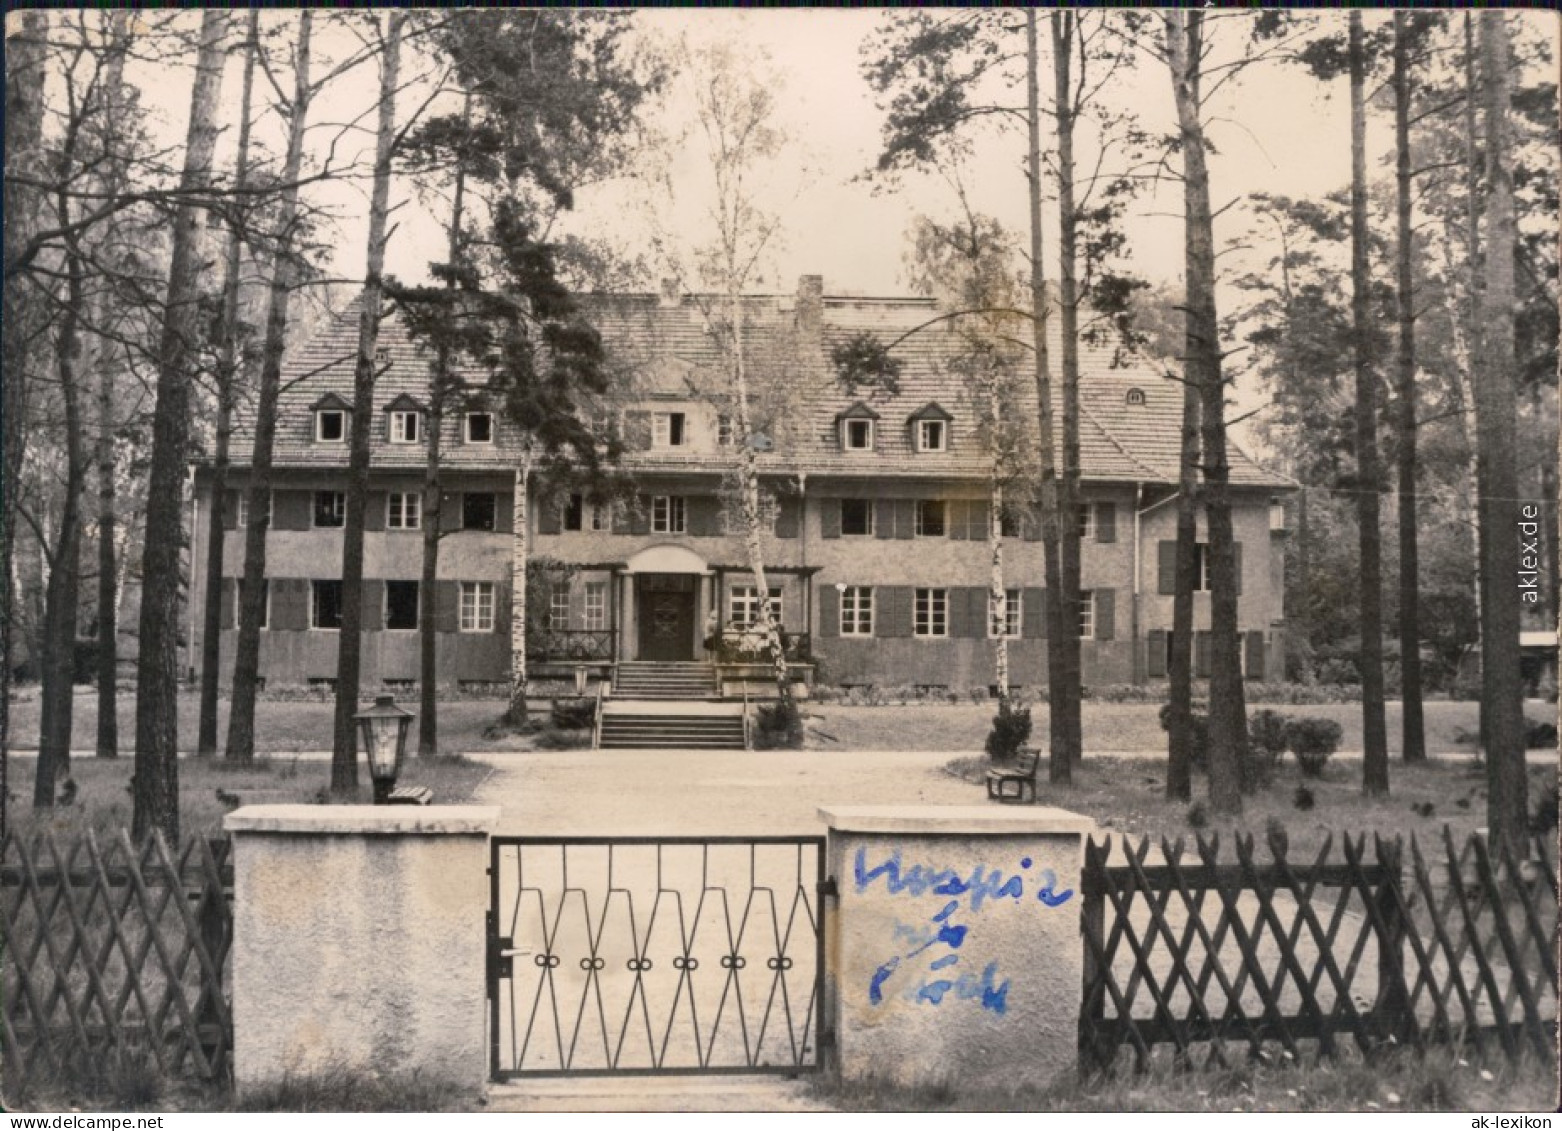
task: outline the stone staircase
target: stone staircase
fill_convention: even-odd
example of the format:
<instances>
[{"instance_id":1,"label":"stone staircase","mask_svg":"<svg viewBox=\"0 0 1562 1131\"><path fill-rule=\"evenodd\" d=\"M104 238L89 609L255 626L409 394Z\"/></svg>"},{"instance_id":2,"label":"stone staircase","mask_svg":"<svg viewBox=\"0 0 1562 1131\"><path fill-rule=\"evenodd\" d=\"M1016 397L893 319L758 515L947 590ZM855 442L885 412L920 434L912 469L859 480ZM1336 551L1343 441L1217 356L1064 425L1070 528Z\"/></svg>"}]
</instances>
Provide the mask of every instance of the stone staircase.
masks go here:
<instances>
[{"instance_id":1,"label":"stone staircase","mask_svg":"<svg viewBox=\"0 0 1562 1131\"><path fill-rule=\"evenodd\" d=\"M602 749L743 749L745 745L742 704L721 701L714 666L701 663L626 662L618 664L610 697L603 701L599 745Z\"/></svg>"}]
</instances>

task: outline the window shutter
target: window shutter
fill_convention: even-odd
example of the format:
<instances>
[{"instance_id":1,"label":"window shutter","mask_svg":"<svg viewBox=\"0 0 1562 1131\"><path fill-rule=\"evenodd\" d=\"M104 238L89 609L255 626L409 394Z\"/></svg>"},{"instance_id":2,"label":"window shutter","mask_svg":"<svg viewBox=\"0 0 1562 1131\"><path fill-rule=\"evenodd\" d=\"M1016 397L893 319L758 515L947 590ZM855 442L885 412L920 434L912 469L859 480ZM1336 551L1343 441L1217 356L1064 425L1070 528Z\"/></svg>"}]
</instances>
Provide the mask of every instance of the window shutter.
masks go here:
<instances>
[{"instance_id":1,"label":"window shutter","mask_svg":"<svg viewBox=\"0 0 1562 1131\"><path fill-rule=\"evenodd\" d=\"M1265 648L1264 633L1260 631L1251 631L1245 634L1246 638L1245 674L1248 680L1261 681L1265 678Z\"/></svg>"},{"instance_id":2,"label":"window shutter","mask_svg":"<svg viewBox=\"0 0 1562 1131\"><path fill-rule=\"evenodd\" d=\"M629 534L642 535L650 533L651 513L651 497L643 494L636 496L635 505L628 518Z\"/></svg>"},{"instance_id":3,"label":"window shutter","mask_svg":"<svg viewBox=\"0 0 1562 1131\"><path fill-rule=\"evenodd\" d=\"M990 538L991 500L973 500L968 503L968 536L973 541L985 542Z\"/></svg>"},{"instance_id":4,"label":"window shutter","mask_svg":"<svg viewBox=\"0 0 1562 1131\"><path fill-rule=\"evenodd\" d=\"M1195 632L1194 649L1195 678L1209 678L1211 671L1211 634L1206 631Z\"/></svg>"},{"instance_id":5,"label":"window shutter","mask_svg":"<svg viewBox=\"0 0 1562 1131\"><path fill-rule=\"evenodd\" d=\"M649 450L652 444L651 414L647 411L627 411L624 415L624 444L628 450Z\"/></svg>"},{"instance_id":6,"label":"window shutter","mask_svg":"<svg viewBox=\"0 0 1562 1131\"><path fill-rule=\"evenodd\" d=\"M946 590L947 610L947 627L948 635L953 638L962 638L974 636L969 598L974 589L970 587L957 587Z\"/></svg>"},{"instance_id":7,"label":"window shutter","mask_svg":"<svg viewBox=\"0 0 1562 1131\"><path fill-rule=\"evenodd\" d=\"M1113 543L1117 542L1116 529L1116 506L1114 502L1098 502L1096 506L1096 534L1098 543Z\"/></svg>"},{"instance_id":8,"label":"window shutter","mask_svg":"<svg viewBox=\"0 0 1562 1131\"><path fill-rule=\"evenodd\" d=\"M455 581L446 581L442 580L435 583L435 610L435 632L452 633L459 631L459 583Z\"/></svg>"},{"instance_id":9,"label":"window shutter","mask_svg":"<svg viewBox=\"0 0 1562 1131\"><path fill-rule=\"evenodd\" d=\"M785 497L778 500L778 510L775 526L775 535L779 538L798 538L800 519L800 500L793 497Z\"/></svg>"},{"instance_id":10,"label":"window shutter","mask_svg":"<svg viewBox=\"0 0 1562 1131\"><path fill-rule=\"evenodd\" d=\"M236 608L237 580L232 578L223 578L220 584L220 626L224 629L236 627Z\"/></svg>"},{"instance_id":11,"label":"window shutter","mask_svg":"<svg viewBox=\"0 0 1562 1131\"><path fill-rule=\"evenodd\" d=\"M385 529L386 512L388 503L388 493L372 491L366 495L364 518L364 530L369 531L381 531ZM364 624L369 623L366 618Z\"/></svg>"},{"instance_id":12,"label":"window shutter","mask_svg":"<svg viewBox=\"0 0 1562 1131\"><path fill-rule=\"evenodd\" d=\"M441 499L440 528L441 532L448 532L459 531L462 527L462 495L457 492L444 492Z\"/></svg>"},{"instance_id":13,"label":"window shutter","mask_svg":"<svg viewBox=\"0 0 1562 1131\"><path fill-rule=\"evenodd\" d=\"M1167 674L1166 666L1167 634L1165 630L1155 629L1148 633L1147 675L1152 678L1164 678Z\"/></svg>"},{"instance_id":14,"label":"window shutter","mask_svg":"<svg viewBox=\"0 0 1562 1131\"><path fill-rule=\"evenodd\" d=\"M277 490L274 495L272 528L276 530L308 530L311 526L312 493L307 491Z\"/></svg>"},{"instance_id":15,"label":"window shutter","mask_svg":"<svg viewBox=\"0 0 1562 1131\"><path fill-rule=\"evenodd\" d=\"M880 539L891 539L895 537L896 500L880 499L874 501L875 515L875 536Z\"/></svg>"},{"instance_id":16,"label":"window shutter","mask_svg":"<svg viewBox=\"0 0 1562 1131\"><path fill-rule=\"evenodd\" d=\"M1233 547L1235 582L1235 591L1239 596L1242 592L1242 577L1243 569L1242 546L1241 542L1234 542Z\"/></svg>"},{"instance_id":17,"label":"window shutter","mask_svg":"<svg viewBox=\"0 0 1562 1131\"><path fill-rule=\"evenodd\" d=\"M1094 616L1095 640L1100 641L1110 641L1115 639L1115 589L1095 589L1094 594Z\"/></svg>"},{"instance_id":18,"label":"window shutter","mask_svg":"<svg viewBox=\"0 0 1562 1131\"><path fill-rule=\"evenodd\" d=\"M1176 570L1176 542L1171 540L1160 540L1158 544L1158 593L1162 595L1171 595L1175 593Z\"/></svg>"},{"instance_id":19,"label":"window shutter","mask_svg":"<svg viewBox=\"0 0 1562 1131\"><path fill-rule=\"evenodd\" d=\"M238 490L224 490L222 497L222 525L224 530L235 530L237 526L237 516L240 494Z\"/></svg>"},{"instance_id":20,"label":"window shutter","mask_svg":"<svg viewBox=\"0 0 1562 1131\"><path fill-rule=\"evenodd\" d=\"M1024 512L1022 520L1024 541L1035 542L1042 540L1042 526L1040 510L1038 507L1031 507Z\"/></svg>"},{"instance_id":21,"label":"window shutter","mask_svg":"<svg viewBox=\"0 0 1562 1131\"><path fill-rule=\"evenodd\" d=\"M946 502L946 527L949 538L957 540L968 540L970 535L969 527L970 517L970 503L966 500L955 499Z\"/></svg>"},{"instance_id":22,"label":"window shutter","mask_svg":"<svg viewBox=\"0 0 1562 1131\"><path fill-rule=\"evenodd\" d=\"M561 510L565 500L550 497L539 499L536 504L537 520L537 534L558 535L562 530Z\"/></svg>"},{"instance_id":23,"label":"window shutter","mask_svg":"<svg viewBox=\"0 0 1562 1131\"><path fill-rule=\"evenodd\" d=\"M841 537L841 512L842 500L835 498L826 498L821 501L821 533L823 538L834 539Z\"/></svg>"},{"instance_id":24,"label":"window shutter","mask_svg":"<svg viewBox=\"0 0 1562 1131\"><path fill-rule=\"evenodd\" d=\"M378 631L384 628L384 610L385 588L383 580L363 580L362 585L361 626L364 631Z\"/></svg>"},{"instance_id":25,"label":"window shutter","mask_svg":"<svg viewBox=\"0 0 1562 1131\"><path fill-rule=\"evenodd\" d=\"M500 492L495 494L495 533L506 534L514 534L514 492Z\"/></svg>"},{"instance_id":26,"label":"window shutter","mask_svg":"<svg viewBox=\"0 0 1562 1131\"><path fill-rule=\"evenodd\" d=\"M631 533L632 526L630 510L634 500L615 499L612 504L611 511L611 528L613 533L621 535Z\"/></svg>"},{"instance_id":27,"label":"window shutter","mask_svg":"<svg viewBox=\"0 0 1562 1131\"><path fill-rule=\"evenodd\" d=\"M511 587L510 583L497 583L495 587L494 618L494 631L499 634L508 636L511 629L511 620L513 613Z\"/></svg>"},{"instance_id":28,"label":"window shutter","mask_svg":"<svg viewBox=\"0 0 1562 1131\"><path fill-rule=\"evenodd\" d=\"M1046 634L1045 624L1046 591L1041 588L1026 588L1022 591L1021 628L1023 638L1042 639Z\"/></svg>"},{"instance_id":29,"label":"window shutter","mask_svg":"<svg viewBox=\"0 0 1562 1131\"><path fill-rule=\"evenodd\" d=\"M274 579L271 583L271 627L276 630L300 631L309 628L309 604L310 582L300 579Z\"/></svg>"},{"instance_id":30,"label":"window shutter","mask_svg":"<svg viewBox=\"0 0 1562 1131\"><path fill-rule=\"evenodd\" d=\"M820 584L818 588L818 603L820 620L818 630L821 637L835 638L839 636L840 622L840 594L832 584Z\"/></svg>"},{"instance_id":31,"label":"window shutter","mask_svg":"<svg viewBox=\"0 0 1562 1131\"><path fill-rule=\"evenodd\" d=\"M892 638L912 637L913 633L913 614L914 592L911 587L890 586L875 588L875 635Z\"/></svg>"},{"instance_id":32,"label":"window shutter","mask_svg":"<svg viewBox=\"0 0 1562 1131\"><path fill-rule=\"evenodd\" d=\"M896 500L894 508L895 512L895 538L904 540L911 539L914 535L916 507L916 500Z\"/></svg>"},{"instance_id":33,"label":"window shutter","mask_svg":"<svg viewBox=\"0 0 1562 1131\"><path fill-rule=\"evenodd\" d=\"M719 501L710 496L688 496L686 500L686 525L688 536L697 537L712 536L715 532L715 508Z\"/></svg>"}]
</instances>

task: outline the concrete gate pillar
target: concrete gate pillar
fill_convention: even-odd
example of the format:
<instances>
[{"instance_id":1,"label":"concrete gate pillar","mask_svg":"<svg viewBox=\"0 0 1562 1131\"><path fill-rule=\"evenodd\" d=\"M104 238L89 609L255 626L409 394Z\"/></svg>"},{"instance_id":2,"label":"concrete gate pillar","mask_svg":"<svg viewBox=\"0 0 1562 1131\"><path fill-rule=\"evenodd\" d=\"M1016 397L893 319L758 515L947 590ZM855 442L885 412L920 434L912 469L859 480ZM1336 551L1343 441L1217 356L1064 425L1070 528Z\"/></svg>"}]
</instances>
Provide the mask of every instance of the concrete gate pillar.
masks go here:
<instances>
[{"instance_id":1,"label":"concrete gate pillar","mask_svg":"<svg viewBox=\"0 0 1562 1131\"><path fill-rule=\"evenodd\" d=\"M828 871L837 879L837 913L828 919L826 1012L836 1026L836 1065L842 1078L885 1077L907 1084L944 1080L966 1091L1045 1085L1076 1068L1082 972L1079 895L1084 833L1094 827L1089 817L1045 807L889 807L821 808L828 831Z\"/></svg>"},{"instance_id":2,"label":"concrete gate pillar","mask_svg":"<svg viewBox=\"0 0 1562 1131\"><path fill-rule=\"evenodd\" d=\"M242 1091L280 1078L330 1069L383 1074L419 1071L459 1085L480 1088L487 1079L485 985L488 837L499 816L498 807L277 805L244 807L225 817L225 828L233 834L235 879L232 972L235 1084Z\"/></svg>"}]
</instances>

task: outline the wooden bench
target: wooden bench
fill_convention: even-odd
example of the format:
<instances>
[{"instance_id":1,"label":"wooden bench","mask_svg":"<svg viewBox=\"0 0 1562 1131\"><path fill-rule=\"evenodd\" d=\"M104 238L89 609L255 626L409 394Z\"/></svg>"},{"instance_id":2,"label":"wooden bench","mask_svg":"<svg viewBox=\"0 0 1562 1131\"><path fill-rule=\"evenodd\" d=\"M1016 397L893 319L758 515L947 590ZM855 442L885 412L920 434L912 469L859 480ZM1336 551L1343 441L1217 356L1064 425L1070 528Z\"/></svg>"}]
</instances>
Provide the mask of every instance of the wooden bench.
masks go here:
<instances>
[{"instance_id":1,"label":"wooden bench","mask_svg":"<svg viewBox=\"0 0 1562 1131\"><path fill-rule=\"evenodd\" d=\"M1035 801L1040 752L1036 747L1022 747L1013 765L996 767L986 772L987 793L989 798L1003 803Z\"/></svg>"},{"instance_id":2,"label":"wooden bench","mask_svg":"<svg viewBox=\"0 0 1562 1131\"><path fill-rule=\"evenodd\" d=\"M432 801L432 790L426 786L398 786L391 791L387 798L386 804L420 805L425 806L430 805Z\"/></svg>"}]
</instances>

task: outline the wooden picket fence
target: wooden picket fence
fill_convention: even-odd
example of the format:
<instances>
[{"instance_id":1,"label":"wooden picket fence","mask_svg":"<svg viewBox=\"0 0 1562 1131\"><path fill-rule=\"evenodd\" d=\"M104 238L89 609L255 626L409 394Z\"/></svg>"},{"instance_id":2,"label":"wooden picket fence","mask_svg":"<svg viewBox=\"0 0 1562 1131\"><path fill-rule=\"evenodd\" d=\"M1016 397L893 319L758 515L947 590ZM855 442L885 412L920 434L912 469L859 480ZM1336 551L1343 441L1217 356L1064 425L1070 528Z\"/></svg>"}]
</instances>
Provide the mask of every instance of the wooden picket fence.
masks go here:
<instances>
[{"instance_id":1,"label":"wooden picket fence","mask_svg":"<svg viewBox=\"0 0 1562 1131\"><path fill-rule=\"evenodd\" d=\"M157 834L137 847L124 832L101 839L91 831L62 845L52 837L25 841L10 835L0 845L0 947L5 955L0 980L0 1042L11 1079L28 1079L41 1072L78 1076L118 1053L133 1053L171 1075L192 1075L207 1082L227 1079L233 1029L226 990L229 947L232 933L230 841L190 839L176 855Z\"/></svg>"},{"instance_id":2,"label":"wooden picket fence","mask_svg":"<svg viewBox=\"0 0 1562 1131\"><path fill-rule=\"evenodd\" d=\"M1283 834L1268 837L1269 860L1259 861L1251 835L1234 839L1235 861L1222 860L1219 836L1195 838L1195 859L1185 860L1183 839L1172 842L1087 840L1082 884L1085 963L1078 1046L1085 1073L1110 1071L1126 1058L1140 1071L1164 1056L1184 1067L1226 1066L1234 1050L1255 1058L1332 1058L1345 1046L1367 1054L1388 1047L1463 1042L1515 1058L1530 1050L1550 1063L1556 1059L1558 906L1556 844L1538 837L1529 861L1494 855L1480 835L1458 846L1447 828L1436 851L1374 836L1370 861L1364 836L1325 841L1312 863L1291 864Z\"/></svg>"}]
</instances>

